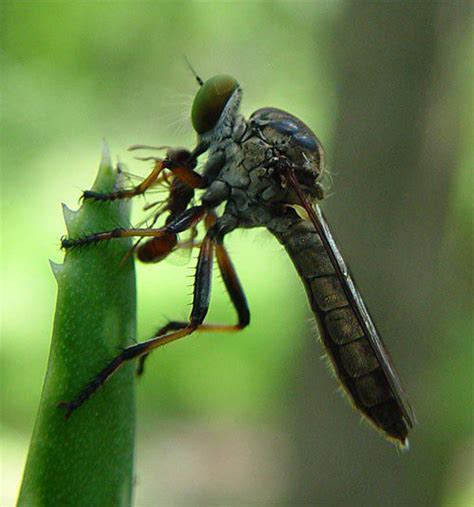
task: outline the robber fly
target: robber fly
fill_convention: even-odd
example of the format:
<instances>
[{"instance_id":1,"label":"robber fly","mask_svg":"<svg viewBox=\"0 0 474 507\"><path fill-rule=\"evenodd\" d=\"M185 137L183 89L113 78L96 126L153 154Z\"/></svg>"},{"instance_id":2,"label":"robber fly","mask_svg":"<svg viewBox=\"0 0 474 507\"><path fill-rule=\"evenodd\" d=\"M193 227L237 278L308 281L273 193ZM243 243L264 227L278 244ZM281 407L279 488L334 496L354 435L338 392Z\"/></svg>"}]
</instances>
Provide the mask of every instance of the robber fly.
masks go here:
<instances>
[{"instance_id":1,"label":"robber fly","mask_svg":"<svg viewBox=\"0 0 474 507\"><path fill-rule=\"evenodd\" d=\"M335 242L322 212L316 203L324 197L321 181L325 168L324 151L317 137L300 119L276 107L259 109L246 119L238 112L243 91L236 79L227 75L217 75L204 82L195 74L200 87L193 102L191 120L197 135L197 146L191 151L181 148L168 150L164 158L156 158L150 175L134 188L106 194L86 191L82 198L103 201L131 198L143 194L163 180L171 181L169 195L165 209L168 213L164 226L103 231L80 238L64 238L61 245L66 249L118 238L135 237L144 242L136 248L138 258L145 262L157 262L179 247L178 235L203 221L207 231L199 244L199 252L195 274L192 308L188 321L170 321L151 338L125 348L71 401L61 403L68 417L79 407L127 361L139 358L138 372L142 372L144 359L154 349L200 330L234 332L245 328L250 322L249 308L241 284L224 245L225 236L237 228L266 227L286 249L305 287L310 306L317 320L320 336L342 387L357 410L387 437L406 447L408 431L415 424L415 417L401 386L398 375ZM215 256L224 282L237 315L237 323L232 325L204 323L209 307L212 267ZM201 171L196 170L199 157L205 153L209 155ZM201 189L199 200L194 202L195 192Z\"/></svg>"}]
</instances>

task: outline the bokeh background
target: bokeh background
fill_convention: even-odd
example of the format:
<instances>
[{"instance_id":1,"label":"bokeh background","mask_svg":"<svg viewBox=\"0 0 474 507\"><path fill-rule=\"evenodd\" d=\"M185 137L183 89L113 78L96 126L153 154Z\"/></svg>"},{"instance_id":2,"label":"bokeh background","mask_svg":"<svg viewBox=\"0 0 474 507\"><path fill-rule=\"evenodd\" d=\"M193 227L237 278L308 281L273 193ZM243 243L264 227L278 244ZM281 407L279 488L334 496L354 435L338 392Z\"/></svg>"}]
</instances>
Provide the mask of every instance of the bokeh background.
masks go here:
<instances>
[{"instance_id":1,"label":"bokeh background","mask_svg":"<svg viewBox=\"0 0 474 507\"><path fill-rule=\"evenodd\" d=\"M138 417L135 500L137 505L357 505L465 506L474 504L473 463L472 179L474 159L472 2L466 1L373 2L354 0L246 2L5 2L1 2L1 58L2 282L1 402L1 505L12 505L19 486L47 362L56 291L48 260L62 261L58 238L65 232L59 203L75 207L81 191L91 185L98 167L102 138L107 138L112 152L134 173L145 175L150 166L134 160L125 148L134 143L193 146L195 139L187 117L197 85L184 62L185 54L204 78L223 72L235 75L244 87L243 113L268 105L285 108L310 124L326 148L333 184L324 209L399 370L420 421L411 438L411 451L401 455L363 422L338 393L335 380L328 374L300 282L281 247L263 230L236 232L227 241L252 308L252 325L239 335L196 335L157 352L149 359L147 374L137 385ZM154 266L138 266L139 337L146 338L167 318L185 318L189 310L191 264L178 257ZM220 280L216 277L209 320L234 320L233 312Z\"/></svg>"}]
</instances>

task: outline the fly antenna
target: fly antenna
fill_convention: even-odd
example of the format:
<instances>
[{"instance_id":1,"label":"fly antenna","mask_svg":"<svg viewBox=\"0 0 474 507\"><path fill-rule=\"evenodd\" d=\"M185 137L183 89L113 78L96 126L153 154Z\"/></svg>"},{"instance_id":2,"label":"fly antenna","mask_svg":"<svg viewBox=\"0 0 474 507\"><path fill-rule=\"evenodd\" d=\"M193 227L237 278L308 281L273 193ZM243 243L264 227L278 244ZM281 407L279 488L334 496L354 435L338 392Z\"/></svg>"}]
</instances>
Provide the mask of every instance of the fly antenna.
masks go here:
<instances>
[{"instance_id":1,"label":"fly antenna","mask_svg":"<svg viewBox=\"0 0 474 507\"><path fill-rule=\"evenodd\" d=\"M186 55L184 55L185 60L188 67L194 76L200 87L201 86L205 83L204 82L201 78L196 72L190 62Z\"/></svg>"}]
</instances>

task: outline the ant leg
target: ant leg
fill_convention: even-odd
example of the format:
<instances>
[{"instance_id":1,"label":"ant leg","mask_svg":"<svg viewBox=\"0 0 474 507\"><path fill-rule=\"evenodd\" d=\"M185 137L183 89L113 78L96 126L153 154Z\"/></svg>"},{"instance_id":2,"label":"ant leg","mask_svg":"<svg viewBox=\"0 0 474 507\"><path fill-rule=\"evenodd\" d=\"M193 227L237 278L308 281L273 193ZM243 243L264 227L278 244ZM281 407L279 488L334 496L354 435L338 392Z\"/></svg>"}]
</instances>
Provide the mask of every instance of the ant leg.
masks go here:
<instances>
[{"instance_id":1,"label":"ant leg","mask_svg":"<svg viewBox=\"0 0 474 507\"><path fill-rule=\"evenodd\" d=\"M231 332L239 331L246 327L250 322L250 313L245 295L235 269L228 254L221 240L216 240L215 245L216 257L221 274L227 291L238 316L238 321L235 325L213 324L202 324L198 327L198 331ZM171 330L181 329L187 326L188 322L178 321L172 321L167 324L158 330L157 335L163 334ZM148 354L140 356L136 372L138 376L142 375L144 371L144 363Z\"/></svg>"},{"instance_id":2,"label":"ant leg","mask_svg":"<svg viewBox=\"0 0 474 507\"><path fill-rule=\"evenodd\" d=\"M203 321L207 313L209 306L214 250L214 245L209 233L203 241L201 246L196 269L192 309L189 321L182 326L171 326L172 332L154 337L146 341L127 347L117 356L88 384L78 394L71 402L61 402L58 407L66 409L66 419L94 393L126 362L149 353L153 350L166 344L188 335L195 331Z\"/></svg>"},{"instance_id":3,"label":"ant leg","mask_svg":"<svg viewBox=\"0 0 474 507\"><path fill-rule=\"evenodd\" d=\"M144 193L155 183L163 170L168 169L178 178L191 188L206 188L208 184L207 180L198 173L194 171L197 163L197 158L202 152L194 150L191 154L188 150L180 148L178 149L170 149L164 159L153 157L142 158L141 160L155 160L155 164L153 169L149 175L137 186L129 190L119 190L115 192L107 193L103 193L92 191L85 191L82 196L82 200L91 199L97 201L110 201L131 198Z\"/></svg>"},{"instance_id":4,"label":"ant leg","mask_svg":"<svg viewBox=\"0 0 474 507\"><path fill-rule=\"evenodd\" d=\"M155 183L165 167L166 167L164 160L156 160L153 168L150 174L137 186L129 190L120 190L109 193L102 193L89 190L84 191L81 198L85 200L91 199L97 201L113 201L119 199L127 199L144 193Z\"/></svg>"},{"instance_id":5,"label":"ant leg","mask_svg":"<svg viewBox=\"0 0 474 507\"><path fill-rule=\"evenodd\" d=\"M170 185L170 192L165 205L160 211L156 213L150 224L146 224L148 228L153 228L163 212L170 211L165 221L165 225L170 223L177 216L185 212L194 195L194 190L177 178L173 178ZM144 262L157 262L161 260L169 254L176 248L182 247L177 241L176 235L172 235L164 238L151 238L145 244L141 244L144 237L140 237L133 245L127 253L122 262L125 263L134 252L138 252L138 258ZM196 226L192 226L191 230L196 232Z\"/></svg>"},{"instance_id":6,"label":"ant leg","mask_svg":"<svg viewBox=\"0 0 474 507\"><path fill-rule=\"evenodd\" d=\"M115 238L138 237L161 237L180 233L195 225L204 218L207 212L207 207L200 205L191 208L178 215L166 225L160 228L146 228L116 229L109 231L96 233L80 238L73 239L65 237L61 238L61 248L68 249L89 245L97 242L110 240Z\"/></svg>"}]
</instances>

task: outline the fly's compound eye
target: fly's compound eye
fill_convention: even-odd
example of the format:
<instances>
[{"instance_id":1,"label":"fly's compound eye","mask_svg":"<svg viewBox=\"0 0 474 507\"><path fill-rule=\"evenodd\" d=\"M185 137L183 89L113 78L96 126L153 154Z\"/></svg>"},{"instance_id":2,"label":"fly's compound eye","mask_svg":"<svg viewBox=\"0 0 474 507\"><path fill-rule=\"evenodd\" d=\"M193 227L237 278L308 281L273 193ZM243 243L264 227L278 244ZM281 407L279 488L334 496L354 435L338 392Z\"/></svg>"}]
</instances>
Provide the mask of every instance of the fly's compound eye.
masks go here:
<instances>
[{"instance_id":1,"label":"fly's compound eye","mask_svg":"<svg viewBox=\"0 0 474 507\"><path fill-rule=\"evenodd\" d=\"M202 134L212 129L217 123L228 101L234 92L238 87L238 83L236 79L228 75L217 75L204 82L197 93L193 103L191 116L193 127L198 134Z\"/></svg>"}]
</instances>

